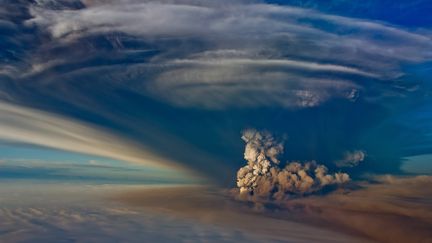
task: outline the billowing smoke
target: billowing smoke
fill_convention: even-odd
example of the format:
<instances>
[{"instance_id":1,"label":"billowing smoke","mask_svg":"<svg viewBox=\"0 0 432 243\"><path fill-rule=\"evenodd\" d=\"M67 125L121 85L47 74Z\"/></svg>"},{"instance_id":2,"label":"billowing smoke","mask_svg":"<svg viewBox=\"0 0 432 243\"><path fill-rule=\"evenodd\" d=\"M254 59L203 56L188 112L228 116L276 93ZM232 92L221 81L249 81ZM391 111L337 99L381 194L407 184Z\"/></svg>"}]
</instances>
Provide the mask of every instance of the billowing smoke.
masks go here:
<instances>
[{"instance_id":1,"label":"billowing smoke","mask_svg":"<svg viewBox=\"0 0 432 243\"><path fill-rule=\"evenodd\" d=\"M278 158L283 152L283 143L274 138L269 132L262 132L251 129L247 129L243 134L242 138L246 144L244 157L248 164L237 171L237 185L240 189L240 194L269 199L280 200L295 196L301 196L311 194L320 191L324 188L330 186L335 186L343 184L350 180L349 174L341 173L329 174L327 167L323 165L320 165L313 161L303 163L297 162L291 162L282 167Z\"/></svg>"},{"instance_id":2,"label":"billowing smoke","mask_svg":"<svg viewBox=\"0 0 432 243\"><path fill-rule=\"evenodd\" d=\"M366 154L364 151L360 150L357 150L353 151L348 151L344 154L344 158L335 162L336 166L341 167L353 167L357 166L360 162L364 161Z\"/></svg>"}]
</instances>

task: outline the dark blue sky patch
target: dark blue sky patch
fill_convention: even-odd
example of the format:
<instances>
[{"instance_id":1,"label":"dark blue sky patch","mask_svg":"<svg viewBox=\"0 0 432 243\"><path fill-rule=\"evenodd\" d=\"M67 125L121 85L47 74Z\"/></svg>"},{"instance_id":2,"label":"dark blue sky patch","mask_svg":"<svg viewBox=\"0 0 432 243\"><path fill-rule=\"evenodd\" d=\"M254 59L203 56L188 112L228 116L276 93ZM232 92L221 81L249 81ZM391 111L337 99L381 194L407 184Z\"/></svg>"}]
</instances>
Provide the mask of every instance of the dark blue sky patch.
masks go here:
<instances>
[{"instance_id":1,"label":"dark blue sky patch","mask_svg":"<svg viewBox=\"0 0 432 243\"><path fill-rule=\"evenodd\" d=\"M400 25L414 28L423 27L427 28L432 26L432 18L429 13L432 11L432 4L427 0L418 0L414 1L404 0L400 1L382 0L349 1L345 0L327 0L323 1L307 0L265 0L269 3L275 3L283 5L290 5L305 8L309 8L314 9L328 13L350 17L378 20Z\"/></svg>"}]
</instances>

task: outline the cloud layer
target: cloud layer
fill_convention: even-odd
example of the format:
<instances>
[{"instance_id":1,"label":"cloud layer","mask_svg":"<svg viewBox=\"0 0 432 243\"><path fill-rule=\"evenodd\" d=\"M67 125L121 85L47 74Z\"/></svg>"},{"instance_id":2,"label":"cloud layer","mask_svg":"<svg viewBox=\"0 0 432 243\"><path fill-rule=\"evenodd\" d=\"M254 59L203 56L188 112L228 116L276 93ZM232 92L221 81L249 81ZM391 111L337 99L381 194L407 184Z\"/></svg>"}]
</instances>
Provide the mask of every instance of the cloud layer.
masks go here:
<instances>
[{"instance_id":1,"label":"cloud layer","mask_svg":"<svg viewBox=\"0 0 432 243\"><path fill-rule=\"evenodd\" d=\"M290 211L286 214L298 214L299 219L304 218L313 221L318 219L325 224L330 224L347 229L356 231L378 242L429 242L432 238L432 233L430 229L432 228L431 199L431 195L432 176L402 177L388 176L376 177L372 179L373 183L368 183L364 182L359 185L362 187L349 193L337 193L331 194L325 197L314 197L298 199L299 200L286 201L284 208Z\"/></svg>"},{"instance_id":2,"label":"cloud layer","mask_svg":"<svg viewBox=\"0 0 432 243\"><path fill-rule=\"evenodd\" d=\"M117 57L140 58L119 70L109 71L111 79L133 88L136 92L180 106L219 109L230 107L278 106L295 108L317 106L331 98L342 98L355 101L360 94L369 97L375 96L364 83L374 83L378 86L385 81L390 88L404 76L403 65L423 62L432 59L431 33L420 30L407 30L384 23L325 14L312 10L248 1L224 1L218 5L207 1L128 1L104 3L99 1L87 1L87 7L72 10L55 8L43 1L29 9L33 18L25 22L27 26L35 26L51 37L50 45L59 48L86 43L98 46L90 39L96 36L103 37L115 51ZM92 58L92 51L85 56L73 54L71 59L53 55L49 62L37 54L32 72L43 72L75 61ZM97 65L93 67L87 65L85 72L99 73L105 67ZM52 48L43 45L44 53Z\"/></svg>"},{"instance_id":3,"label":"cloud layer","mask_svg":"<svg viewBox=\"0 0 432 243\"><path fill-rule=\"evenodd\" d=\"M386 242L390 243L419 242L427 242L431 240L432 214L431 194L432 176L406 177L385 176L371 178L371 182L361 182L359 188L349 191L337 191L324 195L314 195L276 202L267 200L263 202L265 207L260 210L252 211L251 204L235 201L230 201L225 193L217 193L210 189L197 188L187 189L174 188L139 190L132 190L119 194L118 199L136 206L153 209L157 208L172 215L180 215L184 217L199 220L204 223L212 222L233 228L238 227L246 229L250 234L268 235L278 242L300 242L304 241L309 242L356 242L356 238L361 242ZM326 229L330 229L334 233L346 233L354 238L345 238L341 235L336 236L328 233ZM176 200L166 200L167 196L176 198Z\"/></svg>"},{"instance_id":4,"label":"cloud layer","mask_svg":"<svg viewBox=\"0 0 432 243\"><path fill-rule=\"evenodd\" d=\"M14 184L2 183L0 189L1 193L0 220L0 241L5 243L22 242L45 242L49 243L70 241L83 242L165 242L181 241L190 242L236 242L240 241L255 242L261 242L249 236L244 232L211 225L196 224L195 222L181 218L166 215L149 210L142 210L138 208L114 202L105 198L110 194L132 189L126 186L101 186L50 184Z\"/></svg>"},{"instance_id":5,"label":"cloud layer","mask_svg":"<svg viewBox=\"0 0 432 243\"><path fill-rule=\"evenodd\" d=\"M360 238L341 233L288 221L283 221L254 213L250 210L243 212L229 201L211 188L206 188L205 193L194 188L184 187L153 187L108 185L98 186L61 184L13 183L2 182L0 186L0 229L0 241L5 243L14 242L61 242L66 241L89 242L231 242L279 242L288 240L298 242L365 242ZM256 226L262 220L265 224ZM310 235L311 230L316 234Z\"/></svg>"},{"instance_id":6,"label":"cloud layer","mask_svg":"<svg viewBox=\"0 0 432 243\"><path fill-rule=\"evenodd\" d=\"M144 147L126 139L91 125L69 119L56 115L45 112L6 103L0 101L0 141L9 142L22 143L40 146L67 151L110 158L128 162L140 164L155 168L168 169L177 169L184 172L189 171L176 163L159 157Z\"/></svg>"}]
</instances>

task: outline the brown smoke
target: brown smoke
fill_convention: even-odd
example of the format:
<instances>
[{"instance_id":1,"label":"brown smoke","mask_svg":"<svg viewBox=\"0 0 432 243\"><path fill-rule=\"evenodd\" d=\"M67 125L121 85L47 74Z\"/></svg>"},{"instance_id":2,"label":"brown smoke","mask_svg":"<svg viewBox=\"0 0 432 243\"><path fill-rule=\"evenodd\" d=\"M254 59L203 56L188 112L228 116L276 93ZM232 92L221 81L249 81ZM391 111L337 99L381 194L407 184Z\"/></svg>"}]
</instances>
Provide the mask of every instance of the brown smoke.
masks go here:
<instances>
[{"instance_id":1,"label":"brown smoke","mask_svg":"<svg viewBox=\"0 0 432 243\"><path fill-rule=\"evenodd\" d=\"M303 163L297 162L288 163L284 168L280 168L280 163L278 156L283 153L283 144L275 139L269 132L261 132L251 129L244 131L242 138L246 143L244 157L248 164L237 171L237 185L240 189L241 196L247 198L250 196L269 199L282 200L294 196L301 196L311 194L320 191L326 187L344 184L350 180L349 174L341 173L329 174L326 166L320 165L313 161Z\"/></svg>"}]
</instances>

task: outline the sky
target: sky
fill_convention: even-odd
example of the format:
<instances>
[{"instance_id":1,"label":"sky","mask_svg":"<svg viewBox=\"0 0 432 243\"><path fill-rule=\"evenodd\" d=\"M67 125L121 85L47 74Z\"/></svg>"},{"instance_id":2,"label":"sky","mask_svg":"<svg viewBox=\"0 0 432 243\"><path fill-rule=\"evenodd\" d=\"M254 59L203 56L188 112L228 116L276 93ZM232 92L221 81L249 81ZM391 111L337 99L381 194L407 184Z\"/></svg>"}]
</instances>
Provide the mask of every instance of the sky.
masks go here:
<instances>
[{"instance_id":1,"label":"sky","mask_svg":"<svg viewBox=\"0 0 432 243\"><path fill-rule=\"evenodd\" d=\"M262 152L269 149L265 141L244 139L246 131L256 131L270 141L274 149L283 147L277 160L267 153L269 164L283 166L293 161L316 161L317 166L323 165L331 173L346 173L353 182L386 175L398 177L430 176L432 172L432 39L432 3L428 0L371 0L357 1L335 0L166 0L0 0L0 182L6 188L17 183L55 183L141 185L206 185L235 189L239 169L252 159L246 155L249 145Z\"/></svg>"}]
</instances>

